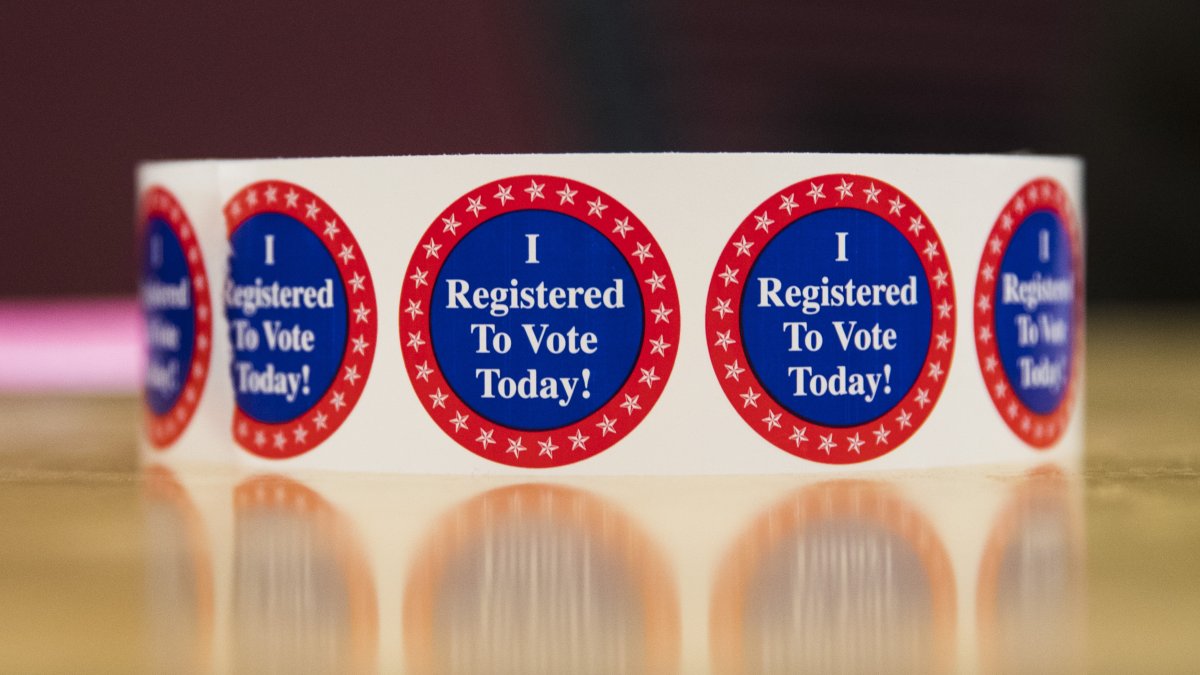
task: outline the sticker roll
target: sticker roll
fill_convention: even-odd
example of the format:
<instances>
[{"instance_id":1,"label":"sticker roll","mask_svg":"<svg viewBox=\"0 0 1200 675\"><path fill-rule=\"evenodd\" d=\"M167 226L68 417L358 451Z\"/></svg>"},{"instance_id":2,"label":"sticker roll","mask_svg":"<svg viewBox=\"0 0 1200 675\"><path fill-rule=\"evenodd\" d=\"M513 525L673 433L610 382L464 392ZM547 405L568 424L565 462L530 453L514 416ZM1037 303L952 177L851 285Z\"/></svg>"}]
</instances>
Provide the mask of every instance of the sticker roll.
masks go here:
<instances>
[{"instance_id":1,"label":"sticker roll","mask_svg":"<svg viewBox=\"0 0 1200 675\"><path fill-rule=\"evenodd\" d=\"M287 467L432 474L764 474L1074 460L1082 455L1084 264L1082 162L1068 157L774 154L614 154L398 157L148 163L139 170L140 201L169 190L185 208L209 282L210 322L200 321L201 306L172 307L169 285L181 275L143 243L143 299L148 305L146 448L157 455L275 469ZM208 377L178 383L169 374L197 353L168 347L211 329ZM184 415L173 438L165 430L164 415Z\"/></svg>"}]
</instances>

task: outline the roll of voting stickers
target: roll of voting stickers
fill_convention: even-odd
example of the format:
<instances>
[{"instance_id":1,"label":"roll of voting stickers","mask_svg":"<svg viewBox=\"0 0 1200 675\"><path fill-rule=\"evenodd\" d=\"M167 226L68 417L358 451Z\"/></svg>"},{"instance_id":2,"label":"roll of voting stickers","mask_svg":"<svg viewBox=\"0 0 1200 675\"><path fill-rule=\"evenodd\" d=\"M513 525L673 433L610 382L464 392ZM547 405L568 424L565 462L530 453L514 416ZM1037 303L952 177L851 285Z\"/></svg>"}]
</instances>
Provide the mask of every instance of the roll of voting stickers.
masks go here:
<instances>
[{"instance_id":1,"label":"roll of voting stickers","mask_svg":"<svg viewBox=\"0 0 1200 675\"><path fill-rule=\"evenodd\" d=\"M790 154L609 154L337 158L146 163L139 171L142 295L147 321L145 447L159 461L425 474L779 474L1076 460L1082 454L1083 252L1081 161L1068 157Z\"/></svg>"}]
</instances>

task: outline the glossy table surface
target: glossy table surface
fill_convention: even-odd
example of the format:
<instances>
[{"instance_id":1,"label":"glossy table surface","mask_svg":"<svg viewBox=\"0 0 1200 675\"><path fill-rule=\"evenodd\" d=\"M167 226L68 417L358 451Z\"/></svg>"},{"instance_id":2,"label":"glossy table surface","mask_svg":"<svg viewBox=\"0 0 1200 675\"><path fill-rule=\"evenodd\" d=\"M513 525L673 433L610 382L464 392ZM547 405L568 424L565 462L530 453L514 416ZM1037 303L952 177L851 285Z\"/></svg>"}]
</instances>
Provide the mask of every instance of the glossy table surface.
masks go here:
<instances>
[{"instance_id":1,"label":"glossy table surface","mask_svg":"<svg viewBox=\"0 0 1200 675\"><path fill-rule=\"evenodd\" d=\"M485 479L335 475L265 476L138 466L134 445L137 403L125 398L2 397L0 413L0 672L327 672L332 671L479 672L1200 672L1200 360L1200 315L1170 311L1109 312L1092 315L1088 339L1087 455L1084 467L984 468L814 480L801 477L626 479L515 482Z\"/></svg>"}]
</instances>

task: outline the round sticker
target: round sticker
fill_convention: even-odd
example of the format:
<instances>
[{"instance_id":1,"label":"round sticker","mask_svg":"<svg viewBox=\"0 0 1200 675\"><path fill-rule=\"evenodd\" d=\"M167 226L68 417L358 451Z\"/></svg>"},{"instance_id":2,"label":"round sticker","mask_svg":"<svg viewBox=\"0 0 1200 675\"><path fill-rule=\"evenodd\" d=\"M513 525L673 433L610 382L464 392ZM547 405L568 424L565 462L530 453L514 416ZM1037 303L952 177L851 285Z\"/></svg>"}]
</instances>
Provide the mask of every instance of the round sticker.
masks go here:
<instances>
[{"instance_id":1,"label":"round sticker","mask_svg":"<svg viewBox=\"0 0 1200 675\"><path fill-rule=\"evenodd\" d=\"M151 444L158 449L165 449L181 434L193 416L207 380L211 342L212 321L208 279L199 245L187 216L171 193L160 187L151 187L142 195L139 219L141 255L140 299L144 314L148 357L144 379L145 426Z\"/></svg>"},{"instance_id":2,"label":"round sticker","mask_svg":"<svg viewBox=\"0 0 1200 675\"><path fill-rule=\"evenodd\" d=\"M1078 264L1082 257L1078 226L1064 189L1054 179L1040 178L1025 185L1010 199L998 218L985 245L975 287L974 303L977 352L988 391L1003 419L1018 436L1035 448L1046 449L1059 439L1067 426L1075 393L1075 374L1080 370L1076 351L1082 320L1082 280Z\"/></svg>"},{"instance_id":3,"label":"round sticker","mask_svg":"<svg viewBox=\"0 0 1200 675\"><path fill-rule=\"evenodd\" d=\"M908 197L883 181L859 175L835 174L810 179L785 188L761 204L740 225L719 258L709 290L706 323L710 357L724 391L741 416L763 437L792 454L823 463L842 464L866 461L886 454L909 438L927 418L941 394L952 357L955 333L955 301L953 281L941 241L928 217Z\"/></svg>"},{"instance_id":4,"label":"round sticker","mask_svg":"<svg viewBox=\"0 0 1200 675\"><path fill-rule=\"evenodd\" d=\"M288 458L307 452L328 438L348 416L361 394L370 373L377 330L375 293L365 258L352 233L328 204L302 187L279 181L253 183L236 194L225 207L231 252L225 298L232 352L231 373L235 395L234 435L240 445L254 454L266 458Z\"/></svg>"},{"instance_id":5,"label":"round sticker","mask_svg":"<svg viewBox=\"0 0 1200 675\"><path fill-rule=\"evenodd\" d=\"M474 189L447 208L425 232L409 264L400 301L400 339L409 374L420 401L439 426L459 444L485 458L508 465L540 468L569 464L597 454L620 440L643 420L660 395L673 367L679 332L679 304L674 280L661 248L640 221L612 197L577 181L537 175L505 178Z\"/></svg>"},{"instance_id":6,"label":"round sticker","mask_svg":"<svg viewBox=\"0 0 1200 675\"><path fill-rule=\"evenodd\" d=\"M804 487L761 515L732 547L716 573L710 613L710 644L713 673L948 672L953 670L957 620L955 579L949 556L932 522L889 484L864 481L834 481Z\"/></svg>"}]
</instances>

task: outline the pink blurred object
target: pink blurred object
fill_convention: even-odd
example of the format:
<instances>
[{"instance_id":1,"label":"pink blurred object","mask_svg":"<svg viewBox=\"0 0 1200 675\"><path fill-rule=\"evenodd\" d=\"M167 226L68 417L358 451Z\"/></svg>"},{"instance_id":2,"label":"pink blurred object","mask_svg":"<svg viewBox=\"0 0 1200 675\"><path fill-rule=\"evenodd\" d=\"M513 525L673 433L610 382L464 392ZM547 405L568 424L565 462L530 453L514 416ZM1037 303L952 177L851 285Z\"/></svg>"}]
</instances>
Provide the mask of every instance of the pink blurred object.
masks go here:
<instances>
[{"instance_id":1,"label":"pink blurred object","mask_svg":"<svg viewBox=\"0 0 1200 675\"><path fill-rule=\"evenodd\" d=\"M141 352L141 318L136 298L116 298L98 300L0 301L0 393L135 393L139 388Z\"/></svg>"}]
</instances>

